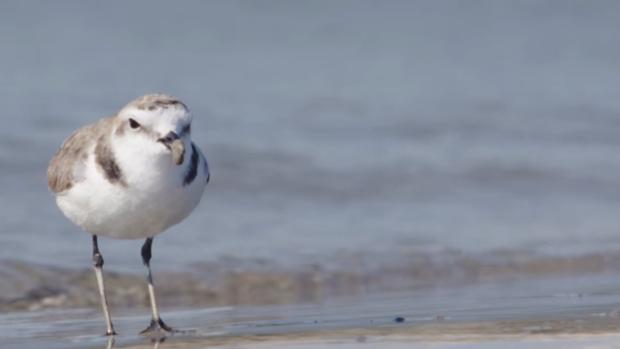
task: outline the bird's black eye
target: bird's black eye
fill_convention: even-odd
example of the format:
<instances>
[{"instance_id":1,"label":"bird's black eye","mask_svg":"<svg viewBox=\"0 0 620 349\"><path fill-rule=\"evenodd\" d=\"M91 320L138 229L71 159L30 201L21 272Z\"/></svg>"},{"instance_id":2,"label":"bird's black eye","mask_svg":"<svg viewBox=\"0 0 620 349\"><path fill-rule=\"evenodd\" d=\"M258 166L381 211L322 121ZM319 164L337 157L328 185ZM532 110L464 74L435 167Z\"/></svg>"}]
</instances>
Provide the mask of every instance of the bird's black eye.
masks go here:
<instances>
[{"instance_id":1,"label":"bird's black eye","mask_svg":"<svg viewBox=\"0 0 620 349\"><path fill-rule=\"evenodd\" d=\"M130 126L132 129L136 129L140 127L140 124L136 121L134 119L130 118L129 121Z\"/></svg>"}]
</instances>

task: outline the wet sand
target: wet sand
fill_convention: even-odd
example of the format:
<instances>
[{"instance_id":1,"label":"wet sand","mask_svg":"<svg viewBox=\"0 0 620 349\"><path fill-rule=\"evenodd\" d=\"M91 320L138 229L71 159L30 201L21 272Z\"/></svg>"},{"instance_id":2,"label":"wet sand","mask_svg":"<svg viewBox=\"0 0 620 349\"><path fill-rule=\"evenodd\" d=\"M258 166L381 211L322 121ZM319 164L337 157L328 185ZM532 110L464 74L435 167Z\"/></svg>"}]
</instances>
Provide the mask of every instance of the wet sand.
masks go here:
<instances>
[{"instance_id":1,"label":"wet sand","mask_svg":"<svg viewBox=\"0 0 620 349\"><path fill-rule=\"evenodd\" d=\"M570 315L559 315L555 318L533 318L518 320L457 321L440 319L398 322L384 318L345 321L341 323L326 321L309 321L298 314L279 320L252 319L252 314L238 314L239 309L214 309L187 312L169 313L169 319L182 320L220 316L227 317L236 312L235 318L228 321L212 319L209 325L198 328L185 328L189 333L171 336L161 341L132 334L147 320L147 316L135 317L121 317L118 322L127 334L121 334L112 339L99 335L80 334L78 329L92 331L100 328L99 319L79 320L47 320L46 325L40 324L39 330L46 329L47 333L39 332L33 337L19 339L3 337L3 348L28 348L35 347L58 348L225 348L357 348L361 346L382 348L558 348L620 348L620 321L612 316L601 316L587 312ZM278 308L262 309L277 312ZM55 314L55 316L65 316L69 314ZM27 336L27 331L21 334Z\"/></svg>"},{"instance_id":2,"label":"wet sand","mask_svg":"<svg viewBox=\"0 0 620 349\"><path fill-rule=\"evenodd\" d=\"M220 337L171 338L161 342L144 340L137 344L122 345L119 340L101 340L106 347L139 348L258 348L305 349L328 348L342 349L363 347L376 348L556 348L620 348L620 333L606 332L597 329L593 332L581 331L575 333L531 332L530 327L550 327L556 325L552 320L543 323L528 322L516 323L486 323L450 326L433 325L417 328L410 327L375 329L354 329L335 332L325 331L321 332L254 336Z\"/></svg>"},{"instance_id":3,"label":"wet sand","mask_svg":"<svg viewBox=\"0 0 620 349\"><path fill-rule=\"evenodd\" d=\"M112 345L119 348L203 348L207 347L238 348L347 348L360 346L388 348L414 347L425 348L557 348L614 348L620 346L620 281L618 274L601 273L593 275L520 279L506 282L486 282L452 287L430 288L400 292L383 292L334 297L306 304L241 305L218 307L163 307L163 317L168 323L188 332L174 335L159 344L136 334L148 324L148 308L113 306L113 316L118 334L112 343L102 336L103 324L98 308L58 308L5 313L0 316L0 336L3 348L105 348Z\"/></svg>"},{"instance_id":4,"label":"wet sand","mask_svg":"<svg viewBox=\"0 0 620 349\"><path fill-rule=\"evenodd\" d=\"M513 334L508 333L498 334L493 333L494 328L499 324L479 324L478 326L457 328L436 327L417 331L412 329L375 331L371 330L353 330L336 333L325 333L271 336L232 338L171 340L161 343L153 343L130 345L124 348L202 348L206 347L219 348L257 348L306 349L329 348L341 349L365 347L370 348L526 348L620 348L620 334L616 333L598 332L562 333L558 334L548 333L527 334L519 331L519 326L513 329L519 333ZM115 346L114 342L105 344Z\"/></svg>"}]
</instances>

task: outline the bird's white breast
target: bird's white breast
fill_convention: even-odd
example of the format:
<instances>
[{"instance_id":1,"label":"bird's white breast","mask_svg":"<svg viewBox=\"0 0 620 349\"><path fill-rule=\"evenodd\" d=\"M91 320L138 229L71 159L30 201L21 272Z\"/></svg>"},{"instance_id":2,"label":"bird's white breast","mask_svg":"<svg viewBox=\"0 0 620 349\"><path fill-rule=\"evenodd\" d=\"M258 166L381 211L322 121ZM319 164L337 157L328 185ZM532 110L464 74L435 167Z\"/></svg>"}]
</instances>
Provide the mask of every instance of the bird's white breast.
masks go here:
<instances>
[{"instance_id":1,"label":"bird's white breast","mask_svg":"<svg viewBox=\"0 0 620 349\"><path fill-rule=\"evenodd\" d=\"M66 216L89 233L123 239L135 239L151 237L186 218L199 203L203 193L207 176L201 155L198 162L196 178L189 184L184 186L183 181L190 165L192 148L191 142L187 140L184 162L178 166L173 163L171 155L164 147L145 140L128 144L117 138L112 144L114 155L122 174L123 183L111 183L105 176L102 170L95 160L94 146L80 173L82 180L67 191L57 196L57 203Z\"/></svg>"}]
</instances>

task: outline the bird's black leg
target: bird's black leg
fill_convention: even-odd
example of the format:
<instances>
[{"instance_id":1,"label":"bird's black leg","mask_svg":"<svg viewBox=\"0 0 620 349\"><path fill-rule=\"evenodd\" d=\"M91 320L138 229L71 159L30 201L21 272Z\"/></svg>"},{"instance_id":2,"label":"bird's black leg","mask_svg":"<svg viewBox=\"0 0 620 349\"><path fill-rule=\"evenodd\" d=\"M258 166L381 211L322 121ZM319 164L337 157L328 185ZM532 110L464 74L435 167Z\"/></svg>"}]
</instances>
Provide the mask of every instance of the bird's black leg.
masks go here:
<instances>
[{"instance_id":1,"label":"bird's black leg","mask_svg":"<svg viewBox=\"0 0 620 349\"><path fill-rule=\"evenodd\" d=\"M152 313L152 317L150 325L145 330L141 331L141 334L150 334L164 331L169 333L180 332L165 324L163 320L160 318L155 296L152 274L150 266L150 262L152 255L151 250L153 238L147 238L142 246L141 253L144 265L147 267L148 271L147 278L150 301Z\"/></svg>"},{"instance_id":2,"label":"bird's black leg","mask_svg":"<svg viewBox=\"0 0 620 349\"><path fill-rule=\"evenodd\" d=\"M95 273L103 311L107 329L106 330L106 335L116 335L112 324L107 302L103 279L102 268L104 264L103 258L99 250L97 236L93 234L92 238L93 248L93 255L94 269Z\"/></svg>"}]
</instances>

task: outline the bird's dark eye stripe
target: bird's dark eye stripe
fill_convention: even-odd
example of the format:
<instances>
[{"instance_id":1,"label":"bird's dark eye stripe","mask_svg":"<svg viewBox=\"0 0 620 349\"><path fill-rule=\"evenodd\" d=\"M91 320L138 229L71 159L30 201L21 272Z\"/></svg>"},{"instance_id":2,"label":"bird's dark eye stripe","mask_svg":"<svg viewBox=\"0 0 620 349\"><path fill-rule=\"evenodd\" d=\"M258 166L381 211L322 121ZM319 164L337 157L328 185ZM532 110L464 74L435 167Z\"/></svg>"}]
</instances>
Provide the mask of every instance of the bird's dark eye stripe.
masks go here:
<instances>
[{"instance_id":1,"label":"bird's dark eye stripe","mask_svg":"<svg viewBox=\"0 0 620 349\"><path fill-rule=\"evenodd\" d=\"M135 129L141 126L140 125L137 121L133 120L135 119L130 118L129 121L130 127L134 129Z\"/></svg>"}]
</instances>

